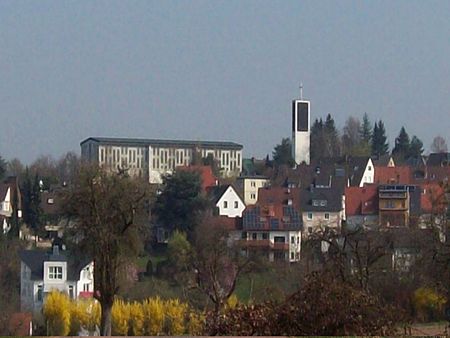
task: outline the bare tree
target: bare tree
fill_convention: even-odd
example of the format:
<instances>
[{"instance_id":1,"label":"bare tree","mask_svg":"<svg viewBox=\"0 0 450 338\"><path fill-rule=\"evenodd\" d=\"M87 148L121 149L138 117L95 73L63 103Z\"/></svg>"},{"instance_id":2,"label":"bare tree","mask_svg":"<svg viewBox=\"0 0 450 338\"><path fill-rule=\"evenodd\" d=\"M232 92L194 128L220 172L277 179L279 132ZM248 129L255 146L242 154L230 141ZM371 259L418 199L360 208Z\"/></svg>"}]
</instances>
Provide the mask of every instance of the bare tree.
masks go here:
<instances>
[{"instance_id":1,"label":"bare tree","mask_svg":"<svg viewBox=\"0 0 450 338\"><path fill-rule=\"evenodd\" d=\"M73 219L72 235L71 237L79 250L91 256L94 261L94 269L95 297L101 305L101 335L111 335L111 313L114 299L120 288L120 274L127 261L137 253L142 236L141 230L148 220L146 204L148 193L144 184L125 176L109 175L97 167L93 166L81 167L79 176L63 195L63 204L65 213Z\"/></svg>"},{"instance_id":2,"label":"bare tree","mask_svg":"<svg viewBox=\"0 0 450 338\"><path fill-rule=\"evenodd\" d=\"M430 149L431 147L431 152L436 153L444 153L448 151L448 147L446 141L442 136L438 135L433 139Z\"/></svg>"},{"instance_id":3,"label":"bare tree","mask_svg":"<svg viewBox=\"0 0 450 338\"><path fill-rule=\"evenodd\" d=\"M23 175L25 170L23 165L19 159L17 158L13 158L12 160L8 161L7 166L7 173L9 176L13 176L20 177Z\"/></svg>"},{"instance_id":4,"label":"bare tree","mask_svg":"<svg viewBox=\"0 0 450 338\"><path fill-rule=\"evenodd\" d=\"M346 120L343 130L342 141L343 153L349 155L354 155L354 153L361 142L361 124L358 118L351 116Z\"/></svg>"}]
</instances>

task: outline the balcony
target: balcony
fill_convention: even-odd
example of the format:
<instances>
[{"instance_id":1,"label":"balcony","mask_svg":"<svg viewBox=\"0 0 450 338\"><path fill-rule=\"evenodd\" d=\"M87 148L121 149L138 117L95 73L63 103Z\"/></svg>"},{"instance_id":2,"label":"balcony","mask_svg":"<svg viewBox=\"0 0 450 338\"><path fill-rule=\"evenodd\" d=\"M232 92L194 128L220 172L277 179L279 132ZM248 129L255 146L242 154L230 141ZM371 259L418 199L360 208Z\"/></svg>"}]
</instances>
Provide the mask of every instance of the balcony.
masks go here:
<instances>
[{"instance_id":1,"label":"balcony","mask_svg":"<svg viewBox=\"0 0 450 338\"><path fill-rule=\"evenodd\" d=\"M239 245L243 247L258 249L282 250L285 251L289 250L289 243L275 243L267 239L268 240L241 240L239 241Z\"/></svg>"},{"instance_id":2,"label":"balcony","mask_svg":"<svg viewBox=\"0 0 450 338\"><path fill-rule=\"evenodd\" d=\"M406 199L407 197L407 192L394 192L390 191L382 192L380 190L379 195L379 199Z\"/></svg>"}]
</instances>

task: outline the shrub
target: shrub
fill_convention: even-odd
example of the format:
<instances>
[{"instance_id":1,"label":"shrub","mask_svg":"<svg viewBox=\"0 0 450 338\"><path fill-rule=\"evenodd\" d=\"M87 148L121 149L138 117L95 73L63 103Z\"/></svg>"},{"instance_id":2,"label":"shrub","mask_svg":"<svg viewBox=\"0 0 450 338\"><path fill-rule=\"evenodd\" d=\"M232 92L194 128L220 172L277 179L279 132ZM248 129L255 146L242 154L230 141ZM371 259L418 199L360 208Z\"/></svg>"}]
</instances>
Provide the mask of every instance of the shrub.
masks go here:
<instances>
[{"instance_id":1,"label":"shrub","mask_svg":"<svg viewBox=\"0 0 450 338\"><path fill-rule=\"evenodd\" d=\"M114 302L112 309L112 335L117 335L121 336L128 335L129 324L130 316L130 310L129 305L122 300L117 298Z\"/></svg>"},{"instance_id":2,"label":"shrub","mask_svg":"<svg viewBox=\"0 0 450 338\"><path fill-rule=\"evenodd\" d=\"M185 329L185 325L184 325L187 306L186 304L182 303L177 299L173 300L167 300L165 304L166 322L166 334L171 335L180 335L184 333Z\"/></svg>"},{"instance_id":3,"label":"shrub","mask_svg":"<svg viewBox=\"0 0 450 338\"><path fill-rule=\"evenodd\" d=\"M61 293L57 291L51 291L47 297L43 307L43 312L47 326L48 334L56 336L65 336L69 334L71 326L70 319L70 314L71 304L70 300L66 294Z\"/></svg>"},{"instance_id":4,"label":"shrub","mask_svg":"<svg viewBox=\"0 0 450 338\"><path fill-rule=\"evenodd\" d=\"M160 298L156 297L157 298L151 298L144 301L142 306L145 318L144 325L144 329L145 335L152 335L154 336L159 335L163 332L164 322L164 305Z\"/></svg>"}]
</instances>

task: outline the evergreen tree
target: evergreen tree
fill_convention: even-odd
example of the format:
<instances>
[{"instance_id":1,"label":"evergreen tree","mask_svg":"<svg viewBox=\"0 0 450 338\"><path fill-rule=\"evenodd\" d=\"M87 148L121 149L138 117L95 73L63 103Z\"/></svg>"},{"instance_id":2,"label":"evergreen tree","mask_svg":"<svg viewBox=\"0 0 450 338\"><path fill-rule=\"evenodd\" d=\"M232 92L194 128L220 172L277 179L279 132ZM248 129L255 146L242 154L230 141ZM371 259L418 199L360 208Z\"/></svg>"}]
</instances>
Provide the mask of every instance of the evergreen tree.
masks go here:
<instances>
[{"instance_id":1,"label":"evergreen tree","mask_svg":"<svg viewBox=\"0 0 450 338\"><path fill-rule=\"evenodd\" d=\"M22 190L23 194L23 214L24 222L34 231L35 235L42 235L42 211L40 205L41 199L40 194L39 179L37 174L35 175L34 180L31 179L30 174L28 168L26 168L25 179Z\"/></svg>"},{"instance_id":2,"label":"evergreen tree","mask_svg":"<svg viewBox=\"0 0 450 338\"><path fill-rule=\"evenodd\" d=\"M419 158L422 154L424 150L423 147L423 143L418 137L414 135L411 140L410 145L408 157Z\"/></svg>"},{"instance_id":3,"label":"evergreen tree","mask_svg":"<svg viewBox=\"0 0 450 338\"><path fill-rule=\"evenodd\" d=\"M402 127L398 136L395 140L395 145L392 151L392 155L400 159L407 159L405 158L409 155L410 149L410 139L404 127Z\"/></svg>"},{"instance_id":4,"label":"evergreen tree","mask_svg":"<svg viewBox=\"0 0 450 338\"><path fill-rule=\"evenodd\" d=\"M370 145L371 140L372 136L371 126L369 118L367 114L368 113L364 113L363 120L361 128L360 135L361 141L367 143L365 144Z\"/></svg>"},{"instance_id":5,"label":"evergreen tree","mask_svg":"<svg viewBox=\"0 0 450 338\"><path fill-rule=\"evenodd\" d=\"M325 152L325 157L334 157L339 156L340 152L340 145L338 133L336 128L334 119L331 116L331 114L327 114L326 120L324 124L324 129L326 145Z\"/></svg>"},{"instance_id":6,"label":"evergreen tree","mask_svg":"<svg viewBox=\"0 0 450 338\"><path fill-rule=\"evenodd\" d=\"M290 166L290 167L294 166L295 163L292 154L292 146L291 142L289 138L283 138L281 142L281 144L276 145L272 154L275 166L286 165Z\"/></svg>"},{"instance_id":7,"label":"evergreen tree","mask_svg":"<svg viewBox=\"0 0 450 338\"><path fill-rule=\"evenodd\" d=\"M381 119L379 122L375 122L373 131L372 136L372 144L371 142L372 154L374 156L380 156L384 155L388 153L389 147L387 141L386 133L385 129L384 124Z\"/></svg>"},{"instance_id":8,"label":"evergreen tree","mask_svg":"<svg viewBox=\"0 0 450 338\"><path fill-rule=\"evenodd\" d=\"M311 128L310 145L310 153L311 159L316 159L322 156L325 148L324 127L323 123L322 118L318 119L316 118Z\"/></svg>"}]
</instances>

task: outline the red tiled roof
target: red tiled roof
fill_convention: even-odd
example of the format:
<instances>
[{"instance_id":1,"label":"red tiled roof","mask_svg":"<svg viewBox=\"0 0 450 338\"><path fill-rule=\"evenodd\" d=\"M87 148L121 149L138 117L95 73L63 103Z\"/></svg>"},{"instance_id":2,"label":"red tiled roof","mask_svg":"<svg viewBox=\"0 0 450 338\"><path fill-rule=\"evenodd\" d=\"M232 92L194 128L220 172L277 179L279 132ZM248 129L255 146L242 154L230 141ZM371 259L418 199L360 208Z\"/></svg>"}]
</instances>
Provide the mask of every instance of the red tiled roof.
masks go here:
<instances>
[{"instance_id":1,"label":"red tiled roof","mask_svg":"<svg viewBox=\"0 0 450 338\"><path fill-rule=\"evenodd\" d=\"M290 198L292 200L292 204L298 211L300 208L300 188L271 187L264 188L260 188L258 191L258 199L256 204L262 207L272 205L277 206L281 206L281 211L284 204L285 206Z\"/></svg>"},{"instance_id":2,"label":"red tiled roof","mask_svg":"<svg viewBox=\"0 0 450 338\"><path fill-rule=\"evenodd\" d=\"M349 216L359 215L376 214L378 210L378 186L373 184L371 185L366 185L363 187L347 187L345 190L345 197L346 215Z\"/></svg>"},{"instance_id":3,"label":"red tiled roof","mask_svg":"<svg viewBox=\"0 0 450 338\"><path fill-rule=\"evenodd\" d=\"M375 169L375 174L374 183L381 184L411 184L411 168L406 166L386 167L380 167L376 166Z\"/></svg>"},{"instance_id":4,"label":"red tiled roof","mask_svg":"<svg viewBox=\"0 0 450 338\"><path fill-rule=\"evenodd\" d=\"M191 172L198 172L201 178L202 184L202 191L205 192L208 187L216 186L217 184L217 179L214 175L212 171L212 168L209 166L191 165L193 166L180 166L175 169L177 170Z\"/></svg>"},{"instance_id":5,"label":"red tiled roof","mask_svg":"<svg viewBox=\"0 0 450 338\"><path fill-rule=\"evenodd\" d=\"M444 211L446 203L445 196L445 191L439 184L435 183L426 183L420 185L421 189L422 189L421 194L421 198L420 202L422 211L428 213L439 213Z\"/></svg>"},{"instance_id":6,"label":"red tiled roof","mask_svg":"<svg viewBox=\"0 0 450 338\"><path fill-rule=\"evenodd\" d=\"M230 231L234 230L238 230L242 228L242 218L238 217L233 218L226 216L212 216L210 220L213 225L224 227L226 230Z\"/></svg>"}]
</instances>

